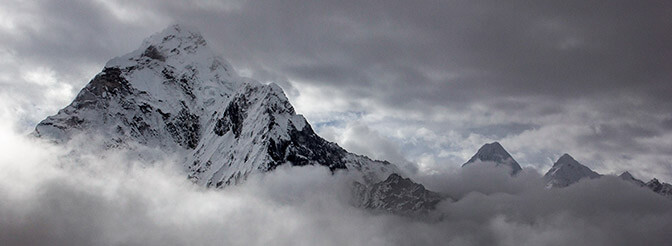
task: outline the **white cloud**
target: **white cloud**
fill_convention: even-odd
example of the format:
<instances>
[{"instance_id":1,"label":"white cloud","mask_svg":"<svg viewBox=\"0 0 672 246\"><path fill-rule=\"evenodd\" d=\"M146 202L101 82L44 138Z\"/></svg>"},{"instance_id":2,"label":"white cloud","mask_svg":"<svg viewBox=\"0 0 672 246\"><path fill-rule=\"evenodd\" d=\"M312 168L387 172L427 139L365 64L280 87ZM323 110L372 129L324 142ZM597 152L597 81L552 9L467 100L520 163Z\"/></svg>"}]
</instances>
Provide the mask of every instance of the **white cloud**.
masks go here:
<instances>
[{"instance_id":1,"label":"white cloud","mask_svg":"<svg viewBox=\"0 0 672 246\"><path fill-rule=\"evenodd\" d=\"M672 222L672 202L649 191L610 177L579 183L565 189L545 190L538 173L527 170L513 178L498 168L468 168L418 177L428 187L456 199L442 202L434 216L441 219L424 220L367 211L351 205L349 179L342 173L331 174L325 167L282 167L268 174L252 176L246 183L217 190L198 187L189 182L170 159L150 165L139 162L121 152L90 153L73 160L63 147L47 145L18 135L3 123L0 146L4 153L0 158L0 196L5 198L0 207L0 244L5 245L236 245L344 245L425 245L429 244L474 245L629 245L633 243L662 244L672 239L667 230Z\"/></svg>"}]
</instances>

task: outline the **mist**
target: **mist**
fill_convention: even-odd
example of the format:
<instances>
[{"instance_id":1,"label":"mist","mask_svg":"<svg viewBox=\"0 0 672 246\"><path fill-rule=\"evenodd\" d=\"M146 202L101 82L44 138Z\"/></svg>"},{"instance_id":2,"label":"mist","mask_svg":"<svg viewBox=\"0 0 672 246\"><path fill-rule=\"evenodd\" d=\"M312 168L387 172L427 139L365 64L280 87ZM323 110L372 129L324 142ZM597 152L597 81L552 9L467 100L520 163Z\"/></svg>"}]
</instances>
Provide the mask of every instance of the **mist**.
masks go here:
<instances>
[{"instance_id":1,"label":"mist","mask_svg":"<svg viewBox=\"0 0 672 246\"><path fill-rule=\"evenodd\" d=\"M464 168L460 171L417 175L413 178L447 197L429 216L420 218L366 210L352 205L350 179L346 172L331 173L327 168L314 166L296 167L283 166L272 172L252 176L243 184L222 189L205 189L189 182L179 168L178 161L167 157L161 161L146 163L121 150L98 152L82 151L71 145L58 146L26 137L5 124L2 128L0 144L3 151L0 162L0 245L330 245L649 245L662 245L672 240L672 202L652 192L611 177L580 182L564 189L545 189L538 172L528 169L513 177L496 167Z\"/></svg>"}]
</instances>

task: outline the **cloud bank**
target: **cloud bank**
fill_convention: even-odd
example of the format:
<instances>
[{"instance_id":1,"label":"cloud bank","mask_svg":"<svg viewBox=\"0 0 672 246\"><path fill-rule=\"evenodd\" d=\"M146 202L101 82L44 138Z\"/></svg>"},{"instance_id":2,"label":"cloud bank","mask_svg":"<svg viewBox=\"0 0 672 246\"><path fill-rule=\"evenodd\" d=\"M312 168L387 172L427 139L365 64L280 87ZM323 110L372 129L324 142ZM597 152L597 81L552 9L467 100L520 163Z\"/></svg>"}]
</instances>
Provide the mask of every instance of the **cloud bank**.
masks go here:
<instances>
[{"instance_id":1,"label":"cloud bank","mask_svg":"<svg viewBox=\"0 0 672 246\"><path fill-rule=\"evenodd\" d=\"M533 170L525 170L514 178L498 168L465 168L462 172L436 174L416 177L430 188L452 198L441 202L429 218L412 218L363 210L352 205L349 180L346 173L331 174L328 169L321 167L283 167L267 174L253 176L242 185L228 187L222 190L204 189L189 182L170 159L151 164L140 162L120 151L72 154L67 146L55 146L23 137L3 126L0 144L4 152L0 160L0 244L5 245L313 245L622 245L644 244L662 245L672 240L672 202L650 191L610 177L581 182L564 189L544 190L540 175Z\"/></svg>"},{"instance_id":2,"label":"cloud bank","mask_svg":"<svg viewBox=\"0 0 672 246\"><path fill-rule=\"evenodd\" d=\"M390 1L365 3L346 1L205 1L188 5L180 1L28 1L0 0L0 114L0 244L5 245L363 245L665 245L672 241L672 201L611 177L581 182L564 189L544 190L537 171L548 167L556 157L567 151L601 174L629 170L637 177L671 179L672 116L669 109L672 34L669 30L671 4L661 1L564 1L560 2L498 1ZM408 173L430 189L454 198L440 203L431 221L365 211L351 206L347 177L318 167L282 168L226 190L205 190L188 182L170 159L151 165L130 158L124 153L88 154L75 159L68 155L72 147L55 147L22 137L40 120L67 104L108 59L135 49L144 38L174 22L199 27L210 44L232 62L241 74L281 84L294 104L323 135L353 151L396 162L417 164ZM495 169L459 168L484 142L499 140L527 170L513 179Z\"/></svg>"}]
</instances>

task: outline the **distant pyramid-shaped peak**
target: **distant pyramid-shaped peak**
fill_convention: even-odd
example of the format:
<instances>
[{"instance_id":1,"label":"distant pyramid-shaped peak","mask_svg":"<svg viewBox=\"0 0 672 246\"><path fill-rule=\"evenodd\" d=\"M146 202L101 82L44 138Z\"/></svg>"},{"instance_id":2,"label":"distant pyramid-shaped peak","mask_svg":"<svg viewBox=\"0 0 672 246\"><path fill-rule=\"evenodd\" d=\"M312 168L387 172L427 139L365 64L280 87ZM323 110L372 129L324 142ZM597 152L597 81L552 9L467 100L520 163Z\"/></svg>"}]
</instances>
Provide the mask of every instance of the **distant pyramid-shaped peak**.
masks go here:
<instances>
[{"instance_id":1,"label":"distant pyramid-shaped peak","mask_svg":"<svg viewBox=\"0 0 672 246\"><path fill-rule=\"evenodd\" d=\"M618 176L624 179L634 179L634 176L628 171L626 171L624 172Z\"/></svg>"},{"instance_id":2,"label":"distant pyramid-shaped peak","mask_svg":"<svg viewBox=\"0 0 672 246\"><path fill-rule=\"evenodd\" d=\"M578 162L573 157L566 153L560 157L554 165L561 164L577 164Z\"/></svg>"},{"instance_id":3,"label":"distant pyramid-shaped peak","mask_svg":"<svg viewBox=\"0 0 672 246\"><path fill-rule=\"evenodd\" d=\"M484 145L478 150L476 154L467 161L463 166L463 167L468 164L473 163L477 161L486 162L494 162L498 166L503 165L512 168L512 175L522 170L520 166L510 154L504 149L500 143L496 142L492 142Z\"/></svg>"},{"instance_id":4,"label":"distant pyramid-shaped peak","mask_svg":"<svg viewBox=\"0 0 672 246\"><path fill-rule=\"evenodd\" d=\"M591 179L600 177L601 175L595 172L589 168L581 164L568 154L563 154L554 164L552 168L543 176L547 181L548 187L565 187L577 182L582 179L587 178Z\"/></svg>"}]
</instances>

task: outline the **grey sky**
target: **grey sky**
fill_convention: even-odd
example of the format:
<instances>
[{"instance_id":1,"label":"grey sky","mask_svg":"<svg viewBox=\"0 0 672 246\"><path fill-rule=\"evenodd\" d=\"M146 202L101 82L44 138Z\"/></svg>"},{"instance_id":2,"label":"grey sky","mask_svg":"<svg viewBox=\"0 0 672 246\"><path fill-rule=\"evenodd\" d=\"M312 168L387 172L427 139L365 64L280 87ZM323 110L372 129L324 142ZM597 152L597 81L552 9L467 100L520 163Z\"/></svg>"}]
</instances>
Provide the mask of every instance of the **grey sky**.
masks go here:
<instances>
[{"instance_id":1,"label":"grey sky","mask_svg":"<svg viewBox=\"0 0 672 246\"><path fill-rule=\"evenodd\" d=\"M295 1L202 1L187 3L180 1L28 1L0 0L0 92L6 110L12 111L19 130L26 131L43 118L66 105L80 88L99 71L107 60L135 49L143 39L173 23L181 23L199 28L211 46L231 62L241 74L263 81L274 81L283 87L299 113L303 113L322 135L356 152L379 158L416 163L422 172L443 171L457 168L484 143L498 139L523 166L533 166L544 172L561 153L568 152L581 162L602 173L614 173L629 170L637 177L647 180L655 176L672 182L672 101L672 26L672 3L665 1Z\"/></svg>"}]
</instances>

